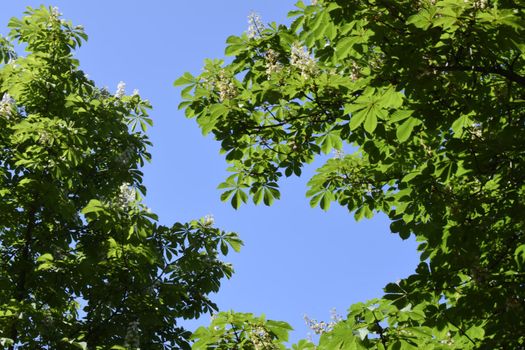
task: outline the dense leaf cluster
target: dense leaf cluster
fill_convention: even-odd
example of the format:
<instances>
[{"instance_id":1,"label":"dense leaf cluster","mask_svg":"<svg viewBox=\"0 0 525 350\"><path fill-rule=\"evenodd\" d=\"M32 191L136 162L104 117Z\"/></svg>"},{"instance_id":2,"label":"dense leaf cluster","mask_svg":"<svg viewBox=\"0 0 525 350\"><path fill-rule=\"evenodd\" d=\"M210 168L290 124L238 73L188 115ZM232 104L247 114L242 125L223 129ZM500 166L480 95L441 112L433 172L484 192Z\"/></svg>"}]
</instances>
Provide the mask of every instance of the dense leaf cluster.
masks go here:
<instances>
[{"instance_id":1,"label":"dense leaf cluster","mask_svg":"<svg viewBox=\"0 0 525 350\"><path fill-rule=\"evenodd\" d=\"M216 309L208 294L219 290L220 278L232 276L232 266L219 260L221 254L227 254L229 246L238 251L241 243L235 234L219 231L208 219L167 227L158 224L156 216L140 202L141 195L145 193L140 168L150 157L147 148L150 144L145 132L150 120L147 113L151 106L137 94L125 95L122 83L115 95L98 87L81 70L72 53L87 37L82 28L62 19L57 9L41 7L36 9L29 8L24 18L11 20L9 39L0 38L0 104L0 347L31 349L173 349L188 348L189 332L176 325L179 318L193 318ZM27 56L17 56L10 43L14 39L26 49Z\"/></svg>"},{"instance_id":2,"label":"dense leaf cluster","mask_svg":"<svg viewBox=\"0 0 525 350\"><path fill-rule=\"evenodd\" d=\"M391 230L404 239L412 235L420 242L421 261L412 276L385 286L385 297L350 307L347 319L321 337L318 349L412 349L523 348L525 344L525 215L525 9L520 1L477 0L365 1L320 0L308 5L299 0L290 26L278 25L258 26L255 35L231 36L227 41L226 55L233 56L233 62L208 61L202 74L195 78L188 72L174 83L184 86L182 106L188 117L195 117L204 133L212 133L221 144L232 173L220 187L226 190L221 197L237 207L251 196L255 203L271 204L279 196L278 181L282 176L301 175L301 167L321 153L339 152L337 156L327 161L310 181L308 195L312 205L326 209L335 201L353 212L357 220L383 211L391 220ZM217 339L199 332L213 349ZM310 347L304 342L295 348Z\"/></svg>"}]
</instances>

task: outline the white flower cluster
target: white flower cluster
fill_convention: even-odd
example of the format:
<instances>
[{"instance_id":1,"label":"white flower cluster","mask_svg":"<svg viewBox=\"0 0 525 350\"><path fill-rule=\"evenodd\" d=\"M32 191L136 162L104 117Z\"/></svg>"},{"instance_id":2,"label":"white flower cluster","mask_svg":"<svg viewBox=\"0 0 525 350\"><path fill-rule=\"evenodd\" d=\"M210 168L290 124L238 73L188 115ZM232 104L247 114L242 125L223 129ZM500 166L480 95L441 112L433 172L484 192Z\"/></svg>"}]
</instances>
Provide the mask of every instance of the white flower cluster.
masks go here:
<instances>
[{"instance_id":1,"label":"white flower cluster","mask_svg":"<svg viewBox=\"0 0 525 350\"><path fill-rule=\"evenodd\" d=\"M435 5L435 4L437 0L418 0L417 3L417 8L419 9L424 8L426 7Z\"/></svg>"},{"instance_id":2,"label":"white flower cluster","mask_svg":"<svg viewBox=\"0 0 525 350\"><path fill-rule=\"evenodd\" d=\"M360 68L356 62L354 61L352 64L350 74L350 78L354 81L358 79L359 78Z\"/></svg>"},{"instance_id":3,"label":"white flower cluster","mask_svg":"<svg viewBox=\"0 0 525 350\"><path fill-rule=\"evenodd\" d=\"M480 10L484 9L488 7L488 0L473 0L475 1L469 0L464 0L465 3L473 3L473 7Z\"/></svg>"},{"instance_id":4,"label":"white flower cluster","mask_svg":"<svg viewBox=\"0 0 525 350\"><path fill-rule=\"evenodd\" d=\"M291 57L290 64L297 68L301 71L301 75L306 78L316 75L318 71L315 61L313 59L305 49L297 42L292 45L291 52Z\"/></svg>"},{"instance_id":5,"label":"white flower cluster","mask_svg":"<svg viewBox=\"0 0 525 350\"><path fill-rule=\"evenodd\" d=\"M473 4L475 9L482 10L487 8L489 4L488 0L464 0L464 3L467 4L471 3ZM430 5L432 6L436 4L437 0L419 0L418 3L419 7L422 7Z\"/></svg>"},{"instance_id":6,"label":"white flower cluster","mask_svg":"<svg viewBox=\"0 0 525 350\"><path fill-rule=\"evenodd\" d=\"M471 138L474 139L478 139L482 137L482 127L481 123L473 123L471 126Z\"/></svg>"},{"instance_id":7,"label":"white flower cluster","mask_svg":"<svg viewBox=\"0 0 525 350\"><path fill-rule=\"evenodd\" d=\"M255 326L252 330L250 337L253 343L255 350L276 350L280 348L272 342L272 338L268 332L264 327L260 326Z\"/></svg>"},{"instance_id":8,"label":"white flower cluster","mask_svg":"<svg viewBox=\"0 0 525 350\"><path fill-rule=\"evenodd\" d=\"M120 206L124 209L128 208L135 202L136 198L136 190L128 183L123 183L119 188L119 194L117 198L117 201Z\"/></svg>"},{"instance_id":9,"label":"white flower cluster","mask_svg":"<svg viewBox=\"0 0 525 350\"><path fill-rule=\"evenodd\" d=\"M122 98L125 94L125 90L126 84L122 81L120 81L117 86L117 89L115 95L116 98Z\"/></svg>"},{"instance_id":10,"label":"white flower cluster","mask_svg":"<svg viewBox=\"0 0 525 350\"><path fill-rule=\"evenodd\" d=\"M279 56L277 52L272 49L270 49L266 52L265 57L265 61L266 73L268 77L269 80L271 76L271 75L280 71L282 67L280 63L278 62L278 58Z\"/></svg>"},{"instance_id":11,"label":"white flower cluster","mask_svg":"<svg viewBox=\"0 0 525 350\"><path fill-rule=\"evenodd\" d=\"M131 322L128 324L127 333L126 333L124 346L128 349L140 349L140 337L139 333L140 331L140 327L139 329L140 324L138 320L134 320L136 321Z\"/></svg>"},{"instance_id":12,"label":"white flower cluster","mask_svg":"<svg viewBox=\"0 0 525 350\"><path fill-rule=\"evenodd\" d=\"M221 70L216 81L216 85L219 91L219 98L220 102L237 97L237 89L231 78L228 77L224 70Z\"/></svg>"},{"instance_id":13,"label":"white flower cluster","mask_svg":"<svg viewBox=\"0 0 525 350\"><path fill-rule=\"evenodd\" d=\"M203 224L208 227L213 226L214 222L214 216L210 214L207 214L203 219Z\"/></svg>"},{"instance_id":14,"label":"white flower cluster","mask_svg":"<svg viewBox=\"0 0 525 350\"><path fill-rule=\"evenodd\" d=\"M4 93L1 101L0 102L0 116L2 116L6 118L6 119L10 119L10 117L12 117L13 108L15 104L15 100L7 93Z\"/></svg>"},{"instance_id":15,"label":"white flower cluster","mask_svg":"<svg viewBox=\"0 0 525 350\"><path fill-rule=\"evenodd\" d=\"M63 14L59 12L59 8L55 6L56 7L52 7L51 11L51 15L56 18L60 17Z\"/></svg>"},{"instance_id":16,"label":"white flower cluster","mask_svg":"<svg viewBox=\"0 0 525 350\"><path fill-rule=\"evenodd\" d=\"M318 4L318 1L316 0L311 0L311 5L315 6L316 5Z\"/></svg>"},{"instance_id":17,"label":"white flower cluster","mask_svg":"<svg viewBox=\"0 0 525 350\"><path fill-rule=\"evenodd\" d=\"M44 130L38 132L38 142L43 145L45 146L49 146L51 145L53 141L53 136L52 138L51 134Z\"/></svg>"},{"instance_id":18,"label":"white flower cluster","mask_svg":"<svg viewBox=\"0 0 525 350\"><path fill-rule=\"evenodd\" d=\"M334 155L333 158L336 159L343 159L345 155L345 152L342 150L333 149L335 150L333 151Z\"/></svg>"},{"instance_id":19,"label":"white flower cluster","mask_svg":"<svg viewBox=\"0 0 525 350\"><path fill-rule=\"evenodd\" d=\"M321 335L332 330L336 324L342 321L342 317L338 314L335 309L332 309L331 312L330 322L318 321L314 319L310 319L307 315L304 315L305 322L310 329L317 335Z\"/></svg>"},{"instance_id":20,"label":"white flower cluster","mask_svg":"<svg viewBox=\"0 0 525 350\"><path fill-rule=\"evenodd\" d=\"M261 33L264 29L264 25L262 22L261 18L257 13L253 12L251 12L248 17L248 24L249 24L247 33L248 37L248 38L252 39L257 38L261 36Z\"/></svg>"}]
</instances>

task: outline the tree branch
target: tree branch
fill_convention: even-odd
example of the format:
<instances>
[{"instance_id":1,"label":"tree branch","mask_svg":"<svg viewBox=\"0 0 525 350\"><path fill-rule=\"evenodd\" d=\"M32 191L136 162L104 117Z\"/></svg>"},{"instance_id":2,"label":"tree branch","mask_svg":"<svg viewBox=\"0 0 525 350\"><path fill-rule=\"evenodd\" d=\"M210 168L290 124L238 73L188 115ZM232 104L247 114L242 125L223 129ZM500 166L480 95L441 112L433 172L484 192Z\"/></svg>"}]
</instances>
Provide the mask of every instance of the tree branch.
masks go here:
<instances>
[{"instance_id":1,"label":"tree branch","mask_svg":"<svg viewBox=\"0 0 525 350\"><path fill-rule=\"evenodd\" d=\"M444 72L456 71L467 72L479 72L485 74L494 74L502 76L506 78L510 81L517 83L525 87L525 77L518 74L511 70L506 70L499 66L484 67L476 66L453 65L449 66L430 66L431 69L433 69Z\"/></svg>"},{"instance_id":2,"label":"tree branch","mask_svg":"<svg viewBox=\"0 0 525 350\"><path fill-rule=\"evenodd\" d=\"M20 271L16 285L15 294L16 301L20 303L27 297L27 287L26 289L27 277L31 262L30 256L31 252L31 245L33 238L33 231L35 227L36 211L36 206L34 206L28 210L28 220L24 236L24 246L19 261L21 271ZM13 321L11 325L10 336L13 342L8 349L10 350L14 350L15 346L18 341L18 318Z\"/></svg>"}]
</instances>

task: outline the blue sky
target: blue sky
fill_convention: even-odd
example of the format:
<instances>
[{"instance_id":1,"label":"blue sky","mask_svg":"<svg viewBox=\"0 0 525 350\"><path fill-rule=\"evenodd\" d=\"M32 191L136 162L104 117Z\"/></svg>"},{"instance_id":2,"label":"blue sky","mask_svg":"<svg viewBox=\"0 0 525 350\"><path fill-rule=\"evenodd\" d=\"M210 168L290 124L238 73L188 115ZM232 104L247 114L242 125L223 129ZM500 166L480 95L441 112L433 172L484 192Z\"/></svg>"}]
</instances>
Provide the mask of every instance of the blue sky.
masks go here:
<instances>
[{"instance_id":1,"label":"blue sky","mask_svg":"<svg viewBox=\"0 0 525 350\"><path fill-rule=\"evenodd\" d=\"M239 233L246 246L240 253L225 258L234 264L236 273L230 281L224 281L222 289L214 298L222 310L263 313L269 318L288 321L295 329L292 340L306 337L308 330L304 324L303 315L319 319L329 319L332 307L343 315L351 303L381 296L383 286L390 281L395 281L412 273L418 261L415 242L402 240L389 232L389 222L384 216L356 223L345 209L334 206L327 212L310 207L305 196L307 181L321 161L306 168L302 178L290 178L282 182L282 200L269 207L248 205L236 210L219 200L220 191L215 188L226 176L226 165L218 145L211 136L203 137L195 121L186 119L177 106L180 101L179 91L173 87L173 81L185 71L199 74L205 58L223 58L226 37L247 30L247 16L252 11L259 13L264 21L287 22L286 15L296 1L288 0L156 1L92 0L88 1L57 1L44 4L58 6L64 17L84 26L90 39L77 53L82 69L100 86L106 86L113 92L120 80L126 83L128 92L138 88L142 97L150 99L154 108L151 113L155 123L148 133L154 145L152 149L153 161L144 168L148 196L145 201L159 216L162 224L189 220L213 213L217 227ZM9 17L20 16L26 6L40 6L40 1L4 1L0 3L0 33L6 35ZM209 317L204 316L202 320L185 323L190 329L208 323Z\"/></svg>"}]
</instances>

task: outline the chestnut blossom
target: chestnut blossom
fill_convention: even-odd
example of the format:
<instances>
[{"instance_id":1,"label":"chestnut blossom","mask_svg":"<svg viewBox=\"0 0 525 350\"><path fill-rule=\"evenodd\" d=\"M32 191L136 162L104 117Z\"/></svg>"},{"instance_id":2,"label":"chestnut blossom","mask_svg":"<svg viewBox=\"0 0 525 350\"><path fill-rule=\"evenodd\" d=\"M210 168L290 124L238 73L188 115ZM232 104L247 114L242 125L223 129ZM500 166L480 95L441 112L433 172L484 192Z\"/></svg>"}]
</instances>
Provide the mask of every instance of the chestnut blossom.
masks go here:
<instances>
[{"instance_id":1,"label":"chestnut blossom","mask_svg":"<svg viewBox=\"0 0 525 350\"><path fill-rule=\"evenodd\" d=\"M38 142L43 145L46 146L50 146L52 142L53 138L52 137L47 131L43 130L38 132Z\"/></svg>"},{"instance_id":2,"label":"chestnut blossom","mask_svg":"<svg viewBox=\"0 0 525 350\"><path fill-rule=\"evenodd\" d=\"M311 319L306 315L303 317L307 325L314 333L318 335L322 335L323 333L330 332L337 324L343 320L342 316L340 316L334 308L330 311L331 315L329 322L322 321L318 321L314 319Z\"/></svg>"},{"instance_id":3,"label":"chestnut blossom","mask_svg":"<svg viewBox=\"0 0 525 350\"><path fill-rule=\"evenodd\" d=\"M273 343L271 336L265 328L261 326L255 326L250 333L250 337L254 346L255 350L277 350L280 348Z\"/></svg>"},{"instance_id":4,"label":"chestnut blossom","mask_svg":"<svg viewBox=\"0 0 525 350\"><path fill-rule=\"evenodd\" d=\"M264 24L262 22L261 18L257 13L253 12L251 12L248 17L248 33L247 31L248 38L252 39L260 37L261 32L264 28Z\"/></svg>"},{"instance_id":5,"label":"chestnut blossom","mask_svg":"<svg viewBox=\"0 0 525 350\"><path fill-rule=\"evenodd\" d=\"M488 7L488 0L479 0L474 2L474 6L478 9L484 9Z\"/></svg>"},{"instance_id":6,"label":"chestnut blossom","mask_svg":"<svg viewBox=\"0 0 525 350\"><path fill-rule=\"evenodd\" d=\"M14 100L8 93L4 93L0 102L0 116L4 116L8 120L12 115L13 108L15 104Z\"/></svg>"},{"instance_id":7,"label":"chestnut blossom","mask_svg":"<svg viewBox=\"0 0 525 350\"><path fill-rule=\"evenodd\" d=\"M51 15L56 18L60 17L63 14L59 12L59 8L55 6L53 7L52 7L51 11Z\"/></svg>"},{"instance_id":8,"label":"chestnut blossom","mask_svg":"<svg viewBox=\"0 0 525 350\"><path fill-rule=\"evenodd\" d=\"M318 70L315 62L306 50L297 42L292 45L291 51L291 55L290 64L300 70L303 77L306 78L310 77L316 74Z\"/></svg>"},{"instance_id":9,"label":"chestnut blossom","mask_svg":"<svg viewBox=\"0 0 525 350\"><path fill-rule=\"evenodd\" d=\"M136 190L128 183L123 183L119 188L119 193L117 199L117 203L124 209L126 209L130 207L133 202L135 202L136 196Z\"/></svg>"},{"instance_id":10,"label":"chestnut blossom","mask_svg":"<svg viewBox=\"0 0 525 350\"><path fill-rule=\"evenodd\" d=\"M265 56L265 60L266 72L269 80L271 76L271 75L280 71L282 67L280 63L278 61L278 53L272 49L270 49L266 52Z\"/></svg>"},{"instance_id":11,"label":"chestnut blossom","mask_svg":"<svg viewBox=\"0 0 525 350\"><path fill-rule=\"evenodd\" d=\"M214 222L214 216L210 214L209 214L204 217L203 222L204 225L210 227L208 226L213 226Z\"/></svg>"},{"instance_id":12,"label":"chestnut blossom","mask_svg":"<svg viewBox=\"0 0 525 350\"><path fill-rule=\"evenodd\" d=\"M342 150L333 149L335 150L333 151L334 155L333 158L336 159L343 159L345 155L345 152Z\"/></svg>"},{"instance_id":13,"label":"chestnut blossom","mask_svg":"<svg viewBox=\"0 0 525 350\"><path fill-rule=\"evenodd\" d=\"M351 67L350 73L350 77L352 80L353 81L357 80L359 78L360 68L358 64L354 61L353 60Z\"/></svg>"},{"instance_id":14,"label":"chestnut blossom","mask_svg":"<svg viewBox=\"0 0 525 350\"><path fill-rule=\"evenodd\" d=\"M128 324L127 333L126 333L124 346L128 349L139 349L140 347L140 334L139 336L140 327L139 329L140 324L138 320L134 320L136 321L133 321Z\"/></svg>"},{"instance_id":15,"label":"chestnut blossom","mask_svg":"<svg viewBox=\"0 0 525 350\"><path fill-rule=\"evenodd\" d=\"M215 83L215 84L219 91L219 98L220 102L237 97L237 89L231 78L227 76L223 69L219 74Z\"/></svg>"},{"instance_id":16,"label":"chestnut blossom","mask_svg":"<svg viewBox=\"0 0 525 350\"><path fill-rule=\"evenodd\" d=\"M122 81L120 81L117 86L117 89L115 95L116 98L122 98L125 94L125 90L126 84Z\"/></svg>"}]
</instances>

